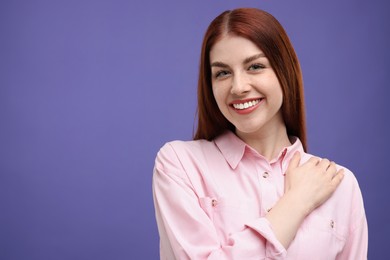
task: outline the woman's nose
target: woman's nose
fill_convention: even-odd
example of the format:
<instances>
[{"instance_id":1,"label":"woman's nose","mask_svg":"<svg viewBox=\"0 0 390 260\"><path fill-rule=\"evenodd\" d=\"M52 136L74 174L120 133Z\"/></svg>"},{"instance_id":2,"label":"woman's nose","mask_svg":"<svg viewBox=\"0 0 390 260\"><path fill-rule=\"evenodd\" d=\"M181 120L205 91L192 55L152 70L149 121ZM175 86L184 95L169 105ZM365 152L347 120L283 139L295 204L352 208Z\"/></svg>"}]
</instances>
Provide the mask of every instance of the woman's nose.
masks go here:
<instances>
[{"instance_id":1,"label":"woman's nose","mask_svg":"<svg viewBox=\"0 0 390 260\"><path fill-rule=\"evenodd\" d=\"M231 94L238 95L242 95L250 91L250 85L247 79L244 75L234 75L232 82L231 90Z\"/></svg>"}]
</instances>

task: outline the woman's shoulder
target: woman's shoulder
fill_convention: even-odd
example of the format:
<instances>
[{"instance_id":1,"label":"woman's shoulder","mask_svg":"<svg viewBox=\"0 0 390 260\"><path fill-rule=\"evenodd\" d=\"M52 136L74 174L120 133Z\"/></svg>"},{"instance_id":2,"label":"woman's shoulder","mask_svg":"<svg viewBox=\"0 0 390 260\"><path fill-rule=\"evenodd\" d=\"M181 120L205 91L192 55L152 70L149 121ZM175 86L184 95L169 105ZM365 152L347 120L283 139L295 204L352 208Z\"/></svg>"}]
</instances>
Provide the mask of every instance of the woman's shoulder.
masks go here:
<instances>
[{"instance_id":1,"label":"woman's shoulder","mask_svg":"<svg viewBox=\"0 0 390 260\"><path fill-rule=\"evenodd\" d=\"M218 150L213 141L206 141L208 140L196 140L186 141L178 140L170 141L164 144L160 149L157 154L156 159L156 164L165 165L169 164L179 166L185 168L192 166L192 167L197 165L206 163L207 159L210 155L218 153Z\"/></svg>"},{"instance_id":2,"label":"woman's shoulder","mask_svg":"<svg viewBox=\"0 0 390 260\"><path fill-rule=\"evenodd\" d=\"M181 141L177 140L175 141L171 141L164 144L159 151L156 157L154 168L154 178L156 182L163 176L173 179L179 180L187 185L192 189L201 190L202 184L205 178L207 179L207 173L209 173L211 168L215 167L219 167L226 164L226 162L218 149L214 141L201 140L189 141Z\"/></svg>"},{"instance_id":3,"label":"woman's shoulder","mask_svg":"<svg viewBox=\"0 0 390 260\"><path fill-rule=\"evenodd\" d=\"M190 140L186 141L182 140L175 140L167 142L161 147L158 153L158 154L165 153L172 153L172 152L178 155L178 156L188 154L200 153L206 149L209 149L215 146L213 142L202 139L200 140Z\"/></svg>"}]
</instances>

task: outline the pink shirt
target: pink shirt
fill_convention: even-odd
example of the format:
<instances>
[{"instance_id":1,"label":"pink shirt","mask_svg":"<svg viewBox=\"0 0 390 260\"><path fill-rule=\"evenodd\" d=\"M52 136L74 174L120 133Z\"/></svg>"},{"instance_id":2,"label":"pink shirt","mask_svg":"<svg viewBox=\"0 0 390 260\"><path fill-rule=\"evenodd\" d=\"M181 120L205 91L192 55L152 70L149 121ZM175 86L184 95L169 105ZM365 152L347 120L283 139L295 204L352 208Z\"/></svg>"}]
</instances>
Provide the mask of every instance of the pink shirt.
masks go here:
<instances>
[{"instance_id":1,"label":"pink shirt","mask_svg":"<svg viewBox=\"0 0 390 260\"><path fill-rule=\"evenodd\" d=\"M154 169L153 186L156 216L160 237L160 259L284 259L315 260L347 259L354 260L367 259L368 236L367 225L361 193L356 179L350 170L345 169L345 177L332 197L308 216L301 225L294 240L286 250L277 239L265 215L284 193L284 174L295 151L299 151L302 155L301 164L313 156L305 153L298 138L292 146L284 148L276 158L269 162L230 131L210 142L203 140L185 142L181 141L170 142L163 146L157 156Z\"/></svg>"}]
</instances>

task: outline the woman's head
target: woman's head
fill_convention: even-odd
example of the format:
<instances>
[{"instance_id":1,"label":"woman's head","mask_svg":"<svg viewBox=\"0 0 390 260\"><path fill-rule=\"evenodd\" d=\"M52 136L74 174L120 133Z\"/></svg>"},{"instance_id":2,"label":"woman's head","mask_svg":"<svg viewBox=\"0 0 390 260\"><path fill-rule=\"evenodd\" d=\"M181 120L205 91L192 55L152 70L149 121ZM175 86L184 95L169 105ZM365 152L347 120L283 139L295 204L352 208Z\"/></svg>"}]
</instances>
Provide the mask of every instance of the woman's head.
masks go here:
<instances>
[{"instance_id":1,"label":"woman's head","mask_svg":"<svg viewBox=\"0 0 390 260\"><path fill-rule=\"evenodd\" d=\"M193 139L206 139L211 140L227 130L235 131L235 127L223 116L218 107L213 94L212 85L212 79L210 61L210 51L215 44L226 35L239 36L247 39L254 43L266 56L278 79L283 93L283 103L281 109L282 114L288 135L298 136L302 142L305 149L306 147L306 136L302 78L299 63L294 50L285 31L278 21L271 15L266 12L256 9L244 8L231 11L225 11L212 21L207 30L203 41L201 55L198 89L198 128Z\"/></svg>"}]
</instances>

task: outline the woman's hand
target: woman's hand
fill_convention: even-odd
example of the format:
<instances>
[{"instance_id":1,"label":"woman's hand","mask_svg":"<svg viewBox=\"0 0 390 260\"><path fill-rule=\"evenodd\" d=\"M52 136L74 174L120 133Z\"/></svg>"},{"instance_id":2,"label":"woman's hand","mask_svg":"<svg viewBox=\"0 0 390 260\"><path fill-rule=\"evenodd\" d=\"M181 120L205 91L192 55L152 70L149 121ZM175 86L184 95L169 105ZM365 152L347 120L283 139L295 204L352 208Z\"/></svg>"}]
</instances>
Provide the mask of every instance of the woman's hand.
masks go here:
<instances>
[{"instance_id":1,"label":"woman's hand","mask_svg":"<svg viewBox=\"0 0 390 260\"><path fill-rule=\"evenodd\" d=\"M326 159L312 158L300 166L300 155L297 151L291 160L286 172L285 187L285 193L272 209L266 216L271 224L276 236L283 246L287 249L294 238L303 220L309 214L316 208L325 202L333 193L341 182L344 175L342 170L337 171L335 164Z\"/></svg>"},{"instance_id":2,"label":"woman's hand","mask_svg":"<svg viewBox=\"0 0 390 260\"><path fill-rule=\"evenodd\" d=\"M325 202L333 193L341 182L344 175L342 169L337 171L335 163L330 161L327 159L322 159L315 157L310 158L307 162L299 166L300 160L300 153L296 152L291 160L286 172L285 181L285 193L292 193L305 207L307 211L306 214L311 213L316 208Z\"/></svg>"}]
</instances>

